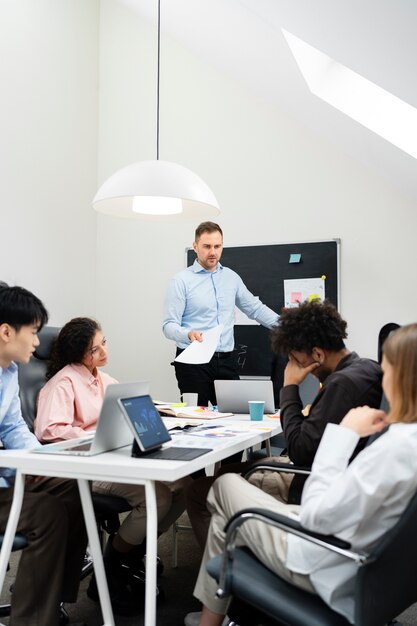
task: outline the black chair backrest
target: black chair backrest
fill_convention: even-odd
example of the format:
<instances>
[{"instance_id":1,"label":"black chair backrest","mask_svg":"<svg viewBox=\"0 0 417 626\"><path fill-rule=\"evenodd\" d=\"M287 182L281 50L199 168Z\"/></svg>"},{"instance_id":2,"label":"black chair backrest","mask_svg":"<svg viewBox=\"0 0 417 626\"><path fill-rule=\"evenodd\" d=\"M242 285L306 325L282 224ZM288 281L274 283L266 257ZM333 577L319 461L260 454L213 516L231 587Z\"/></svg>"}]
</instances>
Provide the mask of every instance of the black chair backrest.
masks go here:
<instances>
[{"instance_id":1,"label":"black chair backrest","mask_svg":"<svg viewBox=\"0 0 417 626\"><path fill-rule=\"evenodd\" d=\"M380 626L393 619L409 606L417 601L417 496L416 493L398 522L383 538L376 546L372 553L374 561L359 569L356 580L355 601L355 623L359 626Z\"/></svg>"},{"instance_id":2,"label":"black chair backrest","mask_svg":"<svg viewBox=\"0 0 417 626\"><path fill-rule=\"evenodd\" d=\"M31 430L33 430L33 424L36 416L37 400L39 392L46 382L46 373L51 351L52 345L59 332L59 328L46 326L40 331L39 336L40 343L28 364L19 364L19 377L20 397L23 417Z\"/></svg>"},{"instance_id":3,"label":"black chair backrest","mask_svg":"<svg viewBox=\"0 0 417 626\"><path fill-rule=\"evenodd\" d=\"M390 334L392 332L400 328L399 324L390 322L386 324L380 329L378 337L378 362L381 363L382 361L382 352L383 344ZM383 410L387 412L389 409L389 405L384 393L382 395L380 407Z\"/></svg>"},{"instance_id":4,"label":"black chair backrest","mask_svg":"<svg viewBox=\"0 0 417 626\"><path fill-rule=\"evenodd\" d=\"M382 348L385 341L388 337L390 333L400 328L400 324L390 322L386 324L380 329L378 337L378 362L381 363L382 359Z\"/></svg>"}]
</instances>

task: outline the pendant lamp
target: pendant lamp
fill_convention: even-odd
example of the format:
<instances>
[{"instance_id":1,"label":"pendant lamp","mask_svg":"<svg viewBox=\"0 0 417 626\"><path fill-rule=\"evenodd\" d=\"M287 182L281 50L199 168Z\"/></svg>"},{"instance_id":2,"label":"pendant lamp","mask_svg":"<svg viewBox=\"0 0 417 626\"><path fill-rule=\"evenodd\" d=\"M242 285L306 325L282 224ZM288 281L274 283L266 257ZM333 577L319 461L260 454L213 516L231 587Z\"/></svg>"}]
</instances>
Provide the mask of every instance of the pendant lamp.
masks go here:
<instances>
[{"instance_id":1,"label":"pendant lamp","mask_svg":"<svg viewBox=\"0 0 417 626\"><path fill-rule=\"evenodd\" d=\"M206 183L192 171L178 164L159 159L159 100L160 76L160 0L158 0L158 21L157 91L156 160L142 161L131 164L119 170L107 179L97 192L92 203L95 211L119 217L155 220L166 219L176 221L187 219L207 219L218 215L220 211L216 198Z\"/></svg>"}]
</instances>

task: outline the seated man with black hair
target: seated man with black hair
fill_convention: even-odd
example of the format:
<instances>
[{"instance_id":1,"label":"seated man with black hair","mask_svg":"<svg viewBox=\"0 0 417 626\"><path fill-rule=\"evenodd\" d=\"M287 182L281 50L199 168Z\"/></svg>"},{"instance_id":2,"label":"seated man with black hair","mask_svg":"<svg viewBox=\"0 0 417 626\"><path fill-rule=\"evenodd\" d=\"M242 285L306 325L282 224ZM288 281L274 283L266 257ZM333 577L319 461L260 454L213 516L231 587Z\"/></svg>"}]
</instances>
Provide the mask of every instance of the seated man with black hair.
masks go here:
<instances>
[{"instance_id":1,"label":"seated man with black hair","mask_svg":"<svg viewBox=\"0 0 417 626\"><path fill-rule=\"evenodd\" d=\"M283 309L278 324L271 333L273 351L289 358L284 374L284 382L280 394L280 410L281 422L286 441L289 460L297 465L311 466L327 423L338 424L350 409L365 405L379 409L382 393L382 372L378 362L360 357L346 348L344 340L347 336L347 324L329 301L312 300L294 308ZM199 544L203 550L211 517L206 505L207 495L214 478L201 478L190 486L187 493L187 510ZM285 502L299 503L305 479L299 476L256 472L249 481ZM299 389L300 385L310 373L319 379L321 387L309 410L308 415L304 414ZM352 458L365 446L366 440L361 439L356 447ZM254 463L248 463L232 469L242 471ZM230 466L222 471L232 471Z\"/></svg>"},{"instance_id":2,"label":"seated man with black hair","mask_svg":"<svg viewBox=\"0 0 417 626\"><path fill-rule=\"evenodd\" d=\"M60 601L76 602L87 538L78 490L76 481L27 476L24 497L17 530L28 538L28 545L22 552L12 594L11 623L15 626L58 626L60 622ZM2 282L0 286L0 440L5 449L29 449L39 446L39 442L29 429L21 414L17 363L27 363L39 342L37 334L49 317L41 301L30 292L20 287L9 287ZM14 470L0 467L0 532L5 532L13 497Z\"/></svg>"},{"instance_id":3,"label":"seated man with black hair","mask_svg":"<svg viewBox=\"0 0 417 626\"><path fill-rule=\"evenodd\" d=\"M288 456L294 464L310 467L312 463L327 423L338 424L351 408L365 405L379 409L382 395L382 372L378 363L370 359L360 358L356 352L351 352L346 348L344 340L347 336L347 325L333 305L327 300L321 304L317 299L283 311L278 325L272 334L272 346L275 353L288 357L288 363L284 372L284 382L280 394L280 412L282 429L285 436ZM321 387L312 403L307 416L303 412L303 407L298 387L310 373L320 380ZM302 489L305 479L298 476L292 481L288 497L289 503L300 503ZM367 440L361 440L355 450L353 457L365 446Z\"/></svg>"}]
</instances>

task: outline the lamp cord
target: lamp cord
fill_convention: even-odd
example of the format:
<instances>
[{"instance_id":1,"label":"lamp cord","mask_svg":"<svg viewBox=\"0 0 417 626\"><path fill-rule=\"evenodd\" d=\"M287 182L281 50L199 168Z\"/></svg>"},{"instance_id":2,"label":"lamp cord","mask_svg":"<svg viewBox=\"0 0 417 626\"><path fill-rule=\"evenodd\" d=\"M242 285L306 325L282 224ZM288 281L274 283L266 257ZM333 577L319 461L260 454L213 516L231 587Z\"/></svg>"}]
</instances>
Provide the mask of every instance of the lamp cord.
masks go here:
<instances>
[{"instance_id":1,"label":"lamp cord","mask_svg":"<svg viewBox=\"0 0 417 626\"><path fill-rule=\"evenodd\" d=\"M157 89L157 109L156 132L156 157L159 161L159 112L160 90L160 0L158 0L158 5L157 28Z\"/></svg>"}]
</instances>

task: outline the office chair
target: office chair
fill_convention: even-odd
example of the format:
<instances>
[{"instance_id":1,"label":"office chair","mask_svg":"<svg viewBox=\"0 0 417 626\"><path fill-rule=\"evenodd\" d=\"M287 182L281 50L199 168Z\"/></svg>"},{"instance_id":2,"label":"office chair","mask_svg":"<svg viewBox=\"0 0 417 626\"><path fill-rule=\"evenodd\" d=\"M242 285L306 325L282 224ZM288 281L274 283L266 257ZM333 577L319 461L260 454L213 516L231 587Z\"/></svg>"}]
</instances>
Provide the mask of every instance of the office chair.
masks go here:
<instances>
[{"instance_id":1,"label":"office chair","mask_svg":"<svg viewBox=\"0 0 417 626\"><path fill-rule=\"evenodd\" d=\"M333 536L325 536L304 529L299 522L263 509L246 509L239 512L230 519L226 527L226 540L224 553L210 560L207 566L208 573L219 582L218 597L232 596L232 602L228 612L229 617L240 626L254 626L259 624L269 626L349 626L348 620L333 610L317 596L291 585L263 565L247 547L235 547L236 534L240 526L251 518L297 535L311 542L344 555L358 564L354 595L354 626L383 626L388 623L395 623L395 617L417 601L417 535L415 531L417 524L417 493L395 526L382 537L369 553L357 553L352 550L350 544Z\"/></svg>"},{"instance_id":2,"label":"office chair","mask_svg":"<svg viewBox=\"0 0 417 626\"><path fill-rule=\"evenodd\" d=\"M390 322L381 327L378 336L378 361L381 365L382 359L382 351L383 345L385 341L392 332L400 328L399 324ZM381 404L380 408L385 411L387 411L389 407L388 402L386 398L384 392L382 395Z\"/></svg>"},{"instance_id":3,"label":"office chair","mask_svg":"<svg viewBox=\"0 0 417 626\"><path fill-rule=\"evenodd\" d=\"M37 399L40 391L46 382L46 373L51 351L52 345L59 332L60 328L44 326L38 336L40 342L29 362L25 364L19 364L18 369L18 373L22 414L29 428L32 432L37 409Z\"/></svg>"},{"instance_id":4,"label":"office chair","mask_svg":"<svg viewBox=\"0 0 417 626\"><path fill-rule=\"evenodd\" d=\"M382 351L383 345L385 341L392 332L400 328L400 324L390 322L381 327L378 336L378 362L381 363L382 361Z\"/></svg>"}]
</instances>

